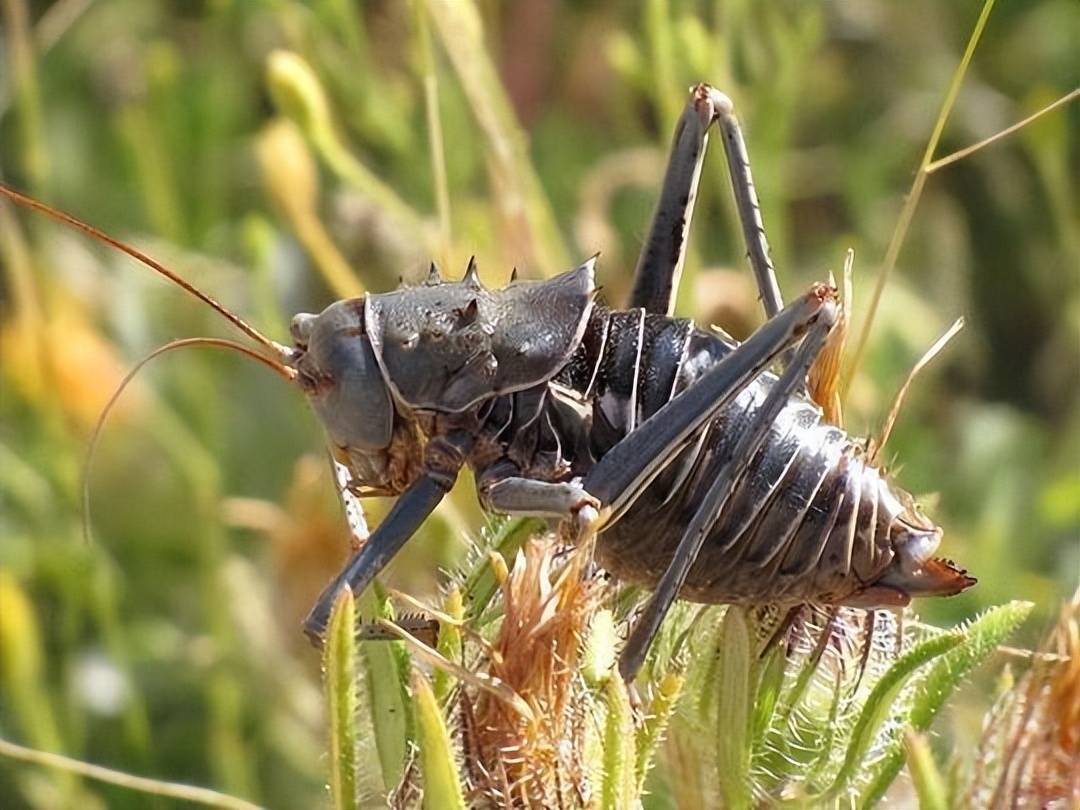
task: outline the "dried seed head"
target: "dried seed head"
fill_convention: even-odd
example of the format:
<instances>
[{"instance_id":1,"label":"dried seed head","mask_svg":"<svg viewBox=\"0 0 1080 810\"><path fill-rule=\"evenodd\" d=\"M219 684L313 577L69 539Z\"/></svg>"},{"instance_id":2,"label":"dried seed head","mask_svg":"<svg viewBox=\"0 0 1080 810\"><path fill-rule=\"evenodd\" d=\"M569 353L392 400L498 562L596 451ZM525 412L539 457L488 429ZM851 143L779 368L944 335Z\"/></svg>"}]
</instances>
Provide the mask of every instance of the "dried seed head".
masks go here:
<instances>
[{"instance_id":1,"label":"dried seed head","mask_svg":"<svg viewBox=\"0 0 1080 810\"><path fill-rule=\"evenodd\" d=\"M583 680L576 676L583 637L599 600L601 582L584 574L590 551L584 547L562 554L554 535L531 539L517 555L512 568L501 584L505 614L486 665L489 675L510 686L531 708L535 719L531 722L490 693L463 694L462 711L469 716L462 725L470 731L467 746L467 769L475 776L478 790L492 797L518 796L542 806L558 806L560 799L553 791L579 797L587 792L585 763L581 760L584 749L585 708L591 698Z\"/></svg>"}]
</instances>

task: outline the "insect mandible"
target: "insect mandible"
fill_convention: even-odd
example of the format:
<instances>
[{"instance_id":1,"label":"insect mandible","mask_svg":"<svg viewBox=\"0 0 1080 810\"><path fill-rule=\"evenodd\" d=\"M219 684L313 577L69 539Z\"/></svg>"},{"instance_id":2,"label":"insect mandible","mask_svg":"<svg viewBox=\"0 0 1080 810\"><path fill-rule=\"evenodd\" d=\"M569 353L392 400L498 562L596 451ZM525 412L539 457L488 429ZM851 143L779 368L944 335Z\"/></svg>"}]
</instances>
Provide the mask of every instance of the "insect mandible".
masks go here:
<instances>
[{"instance_id":1,"label":"insect mandible","mask_svg":"<svg viewBox=\"0 0 1080 810\"><path fill-rule=\"evenodd\" d=\"M335 596L343 587L362 592L431 514L466 465L474 471L480 503L492 513L553 518L574 540L595 536L595 555L611 574L654 591L621 653L620 672L633 679L671 603L678 597L705 603L812 603L869 607L905 605L913 596L957 594L975 582L966 572L935 556L941 530L872 462L863 445L823 419L821 409L805 394L806 376L837 319L836 290L819 283L784 306L771 261L743 137L729 97L703 83L694 88L676 127L662 190L637 266L629 307L610 310L598 297L592 260L547 281L513 280L501 289L485 289L472 262L460 281L444 281L434 265L422 284L335 302L318 314L298 314L291 323L292 347L277 344L161 264L70 216L2 186L3 195L76 227L134 256L217 310L263 349L230 344L277 370L301 389L324 428L346 497L399 496L391 511L324 590L305 621L304 630L316 643L322 638ZM671 315L709 131L719 129L751 266L768 320L742 344Z\"/></svg>"}]
</instances>

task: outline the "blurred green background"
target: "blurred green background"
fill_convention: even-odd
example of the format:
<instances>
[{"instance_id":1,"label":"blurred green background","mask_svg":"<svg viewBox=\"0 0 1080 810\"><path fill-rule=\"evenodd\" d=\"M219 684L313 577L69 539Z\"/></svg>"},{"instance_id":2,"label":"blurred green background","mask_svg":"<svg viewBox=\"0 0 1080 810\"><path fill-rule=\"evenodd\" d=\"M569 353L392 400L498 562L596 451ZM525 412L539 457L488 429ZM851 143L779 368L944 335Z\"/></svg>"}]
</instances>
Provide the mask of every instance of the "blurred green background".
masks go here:
<instances>
[{"instance_id":1,"label":"blurred green background","mask_svg":"<svg viewBox=\"0 0 1080 810\"><path fill-rule=\"evenodd\" d=\"M948 85L980 9L978 2L613 2L379 2L255 0L0 0L0 178L139 245L282 341L293 312L317 311L338 296L418 278L433 257L455 276L475 253L486 282L501 285L515 265L526 276L550 275L597 251L607 299L622 301L655 197L671 130L691 84L704 78L732 95L744 124L781 284L788 296L840 269L845 249L854 247L857 325ZM191 351L157 360L125 394L105 431L91 474L93 542L84 544L80 526L81 468L95 418L127 369L152 348L175 337L231 333L211 312L123 256L0 202L0 737L146 775L212 786L275 807L313 807L323 800L323 742L317 659L298 631L300 617L347 551L317 425L299 395L260 367L215 350ZM1080 104L1068 105L1013 137L929 177L844 411L852 433L875 433L910 366L957 315L968 327L917 381L887 449L891 468L946 530L944 552L979 576L979 586L956 599L919 605L927 621L950 625L1009 598L1035 601L1037 614L1020 643L1033 645L1080 573ZM994 9L944 134L938 157L992 134L1080 85L1080 13L1074 0L1012 1ZM713 152L703 175L680 311L744 336L760 319L719 152ZM467 484L390 569L395 585L429 593L483 524ZM0 758L0 808L172 806ZM990 700L991 671L937 725L965 745Z\"/></svg>"}]
</instances>

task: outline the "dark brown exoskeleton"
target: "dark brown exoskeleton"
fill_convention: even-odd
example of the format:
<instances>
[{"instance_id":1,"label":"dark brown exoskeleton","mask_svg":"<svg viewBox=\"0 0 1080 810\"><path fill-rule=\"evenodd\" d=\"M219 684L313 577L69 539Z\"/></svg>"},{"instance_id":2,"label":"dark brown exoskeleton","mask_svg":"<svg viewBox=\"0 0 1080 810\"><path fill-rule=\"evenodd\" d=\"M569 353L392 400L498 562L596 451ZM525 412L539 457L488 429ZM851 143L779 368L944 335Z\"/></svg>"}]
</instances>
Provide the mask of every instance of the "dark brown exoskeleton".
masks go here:
<instances>
[{"instance_id":1,"label":"dark brown exoskeleton","mask_svg":"<svg viewBox=\"0 0 1080 810\"><path fill-rule=\"evenodd\" d=\"M335 595L345 586L357 593L365 589L440 502L465 464L474 470L480 501L490 512L555 518L574 539L596 533L596 555L606 570L655 591L622 653L621 672L632 679L675 596L706 603L811 603L870 607L904 605L915 595L954 595L975 581L947 561L932 557L942 532L918 512L912 499L875 468L862 445L822 419L822 411L805 393L806 375L837 319L835 289L819 283L784 308L770 259L742 136L729 99L706 85L697 86L678 124L660 200L638 265L629 309L612 311L597 300L593 261L547 281L513 281L502 289L486 289L471 263L462 281L444 282L435 270L418 286L333 303L320 314L295 316L292 349L278 345L137 251L118 245L203 298L278 356L277 369L300 385L325 429L347 496L398 495L394 508L324 591L304 624L309 637L321 640ZM718 123L753 270L769 320L742 344L670 315L709 128ZM43 206L7 189L5 195L45 210ZM50 212L99 236L89 226Z\"/></svg>"}]
</instances>

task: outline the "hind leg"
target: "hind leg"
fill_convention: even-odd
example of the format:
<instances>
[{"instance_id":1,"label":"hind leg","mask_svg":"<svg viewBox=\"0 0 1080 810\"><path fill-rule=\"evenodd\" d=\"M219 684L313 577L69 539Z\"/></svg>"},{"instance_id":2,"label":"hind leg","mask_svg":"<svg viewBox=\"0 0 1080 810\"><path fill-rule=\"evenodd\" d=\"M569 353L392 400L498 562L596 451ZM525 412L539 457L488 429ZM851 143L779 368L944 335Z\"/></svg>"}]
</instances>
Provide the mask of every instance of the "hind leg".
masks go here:
<instances>
[{"instance_id":1,"label":"hind leg","mask_svg":"<svg viewBox=\"0 0 1080 810\"><path fill-rule=\"evenodd\" d=\"M771 318L783 308L783 301L771 259L744 138L730 98L703 82L693 88L686 107L676 127L660 197L636 269L630 307L641 307L652 313L671 314L685 257L685 249L710 127L716 121L720 130L737 209L750 263L767 318Z\"/></svg>"},{"instance_id":2,"label":"hind leg","mask_svg":"<svg viewBox=\"0 0 1080 810\"><path fill-rule=\"evenodd\" d=\"M647 312L670 315L673 310L686 251L686 243L708 138L708 129L717 118L712 89L703 83L692 89L687 105L676 126L662 188L647 236L637 263L629 308L644 308Z\"/></svg>"}]
</instances>

